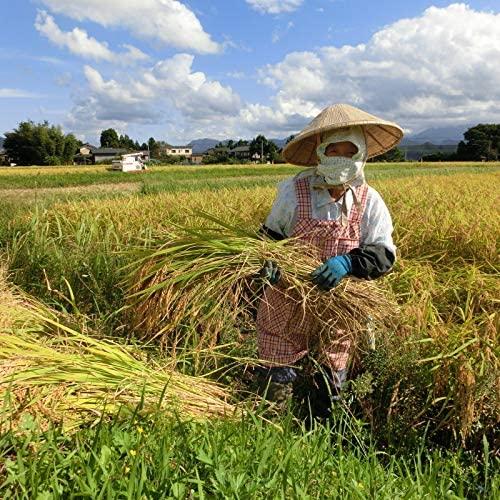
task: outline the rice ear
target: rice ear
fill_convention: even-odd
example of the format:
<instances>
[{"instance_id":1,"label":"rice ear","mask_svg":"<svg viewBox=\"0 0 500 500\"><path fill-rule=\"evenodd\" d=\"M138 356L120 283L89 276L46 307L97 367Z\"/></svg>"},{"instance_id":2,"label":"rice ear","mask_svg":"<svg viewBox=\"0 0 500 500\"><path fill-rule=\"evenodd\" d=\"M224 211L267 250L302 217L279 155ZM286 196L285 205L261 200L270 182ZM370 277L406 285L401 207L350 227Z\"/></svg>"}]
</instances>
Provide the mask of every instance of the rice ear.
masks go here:
<instances>
[{"instance_id":1,"label":"rice ear","mask_svg":"<svg viewBox=\"0 0 500 500\"><path fill-rule=\"evenodd\" d=\"M241 318L249 318L257 306L262 288L255 284L255 279L265 260L277 261L283 274L279 287L287 296L317 318L324 336L335 329L341 329L354 338L365 330L367 317L383 323L394 317L395 303L376 283L351 279L344 280L341 285L329 293L320 292L310 280L310 274L320 263L313 249L294 238L278 242L262 238L255 232L247 231L205 212L197 211L194 215L211 223L212 227L195 229L179 225L164 234L161 242L153 243L129 274L128 308L130 322L135 332L144 338L159 339L163 346L174 347L193 331L202 333L197 341L200 348L216 345L223 329L236 328Z\"/></svg>"}]
</instances>

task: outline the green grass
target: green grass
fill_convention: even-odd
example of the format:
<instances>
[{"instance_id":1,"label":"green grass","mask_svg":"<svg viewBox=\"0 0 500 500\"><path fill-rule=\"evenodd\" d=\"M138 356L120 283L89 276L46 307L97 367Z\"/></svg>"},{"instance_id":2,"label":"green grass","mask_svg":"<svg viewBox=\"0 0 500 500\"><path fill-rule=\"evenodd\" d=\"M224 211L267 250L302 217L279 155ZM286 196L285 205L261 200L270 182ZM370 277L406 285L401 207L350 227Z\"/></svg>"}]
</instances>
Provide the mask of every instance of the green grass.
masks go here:
<instances>
[{"instance_id":1,"label":"green grass","mask_svg":"<svg viewBox=\"0 0 500 500\"><path fill-rule=\"evenodd\" d=\"M488 458L489 450L485 449L476 457L422 448L414 453L398 457L372 447L368 434L343 417L338 417L331 426L318 426L309 430L293 421L288 415L276 422L281 428L268 424L251 414L238 422L198 423L157 418L145 421L137 418L122 422L103 422L96 427L69 436L54 428L40 435L28 420L19 434L6 433L0 439L0 448L5 460L0 473L0 495L4 498L48 499L71 498L213 498L267 499L312 498L378 499L471 498L494 499L500 485L498 470L498 459Z\"/></svg>"},{"instance_id":2,"label":"green grass","mask_svg":"<svg viewBox=\"0 0 500 500\"><path fill-rule=\"evenodd\" d=\"M133 174L109 171L104 166L88 167L0 167L0 189L30 189L81 186L87 186L95 184L132 183L143 183L147 185L154 185L163 184L168 191L168 186L172 186L179 182L183 185L193 183L195 189L199 188L198 183L208 180L213 183L232 179L237 180L243 178L245 183L250 183L254 179L270 177L269 182L274 182L277 177L285 177L300 171L300 168L289 165L245 165L243 166L182 166L154 167L146 173L140 174ZM485 163L444 163L369 163L366 170L368 178L383 178L397 176L417 175L462 172L484 172L500 168L500 163Z\"/></svg>"}]
</instances>

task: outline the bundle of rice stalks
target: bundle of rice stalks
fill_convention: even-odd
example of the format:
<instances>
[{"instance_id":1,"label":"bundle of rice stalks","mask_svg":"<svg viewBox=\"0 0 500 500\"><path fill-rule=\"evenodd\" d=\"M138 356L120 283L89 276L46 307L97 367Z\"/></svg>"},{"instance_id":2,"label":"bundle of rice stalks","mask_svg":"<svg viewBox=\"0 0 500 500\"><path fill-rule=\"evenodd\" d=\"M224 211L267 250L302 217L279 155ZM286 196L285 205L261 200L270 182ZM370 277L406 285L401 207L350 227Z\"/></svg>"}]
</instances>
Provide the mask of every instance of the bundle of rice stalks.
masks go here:
<instances>
[{"instance_id":1,"label":"bundle of rice stalks","mask_svg":"<svg viewBox=\"0 0 500 500\"><path fill-rule=\"evenodd\" d=\"M146 250L142 249L136 254L134 263L128 266L130 281L128 300L131 324L141 334L150 338L158 337L165 346L175 346L187 335L197 334L198 346L207 347L215 344L220 333L229 325L235 327L242 318L251 317L260 299L259 294L263 287L256 278L265 260L278 262L283 275L277 286L287 296L301 306L304 313L317 319L322 336L339 330L354 338L365 330L368 317L383 324L393 317L394 305L385 292L372 282L347 279L331 292L324 293L311 283L309 275L321 263L312 248L293 240L274 241L262 238L259 234L227 223L204 212L196 212L206 225L202 228L176 227L164 234L163 243Z\"/></svg>"},{"instance_id":2,"label":"bundle of rice stalks","mask_svg":"<svg viewBox=\"0 0 500 500\"><path fill-rule=\"evenodd\" d=\"M10 291L0 275L0 292L3 300L2 304L0 330L0 396L4 402L0 411L0 429L16 425L24 415L29 414L40 420L42 426L50 422L60 422L67 428L98 420L105 415L112 415L126 408L133 410L137 408L146 413L157 411L193 418L204 418L212 416L230 416L235 414L235 407L230 404L228 393L219 385L205 378L188 376L177 372L172 362L161 365L145 359L132 349L109 340L97 339L76 331L57 320L56 316L34 302ZM8 303L11 308L3 308Z\"/></svg>"}]
</instances>

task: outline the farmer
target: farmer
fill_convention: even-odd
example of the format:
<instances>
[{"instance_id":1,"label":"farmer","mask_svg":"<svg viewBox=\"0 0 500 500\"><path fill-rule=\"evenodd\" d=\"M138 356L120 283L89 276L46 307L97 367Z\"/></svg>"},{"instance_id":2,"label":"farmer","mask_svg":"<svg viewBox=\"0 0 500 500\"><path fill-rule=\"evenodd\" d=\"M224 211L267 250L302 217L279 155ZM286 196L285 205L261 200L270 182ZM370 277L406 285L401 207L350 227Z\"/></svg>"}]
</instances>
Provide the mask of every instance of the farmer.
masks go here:
<instances>
[{"instance_id":1,"label":"farmer","mask_svg":"<svg viewBox=\"0 0 500 500\"><path fill-rule=\"evenodd\" d=\"M337 286L342 279L349 276L371 280L380 277L390 270L395 260L395 247L391 236L393 228L389 212L379 193L365 183L364 169L367 159L388 151L398 143L404 133L400 127L349 105L339 104L325 109L283 149L283 156L288 162L296 165L313 167L279 183L277 196L262 229L264 235L277 240L296 237L315 247L322 263L311 275L312 281L325 293ZM260 274L273 286L267 287L257 313L258 355L265 365L263 371L267 388L267 398L276 401L288 399L298 375L294 365L308 353L311 346L309 341L314 335L314 318L304 316L301 306L285 295L279 287L280 276L279 263L266 262ZM315 413L326 417L346 380L351 344L338 330L334 339L325 345L316 345L322 370L321 380L316 378Z\"/></svg>"}]
</instances>

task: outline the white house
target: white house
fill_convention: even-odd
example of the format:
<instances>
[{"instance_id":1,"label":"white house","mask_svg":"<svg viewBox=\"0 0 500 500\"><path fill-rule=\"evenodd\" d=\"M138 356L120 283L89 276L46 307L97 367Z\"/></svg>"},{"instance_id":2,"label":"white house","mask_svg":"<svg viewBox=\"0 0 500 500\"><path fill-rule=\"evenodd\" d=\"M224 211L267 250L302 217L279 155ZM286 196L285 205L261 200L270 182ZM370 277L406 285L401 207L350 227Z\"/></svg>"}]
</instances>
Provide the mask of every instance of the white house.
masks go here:
<instances>
[{"instance_id":1,"label":"white house","mask_svg":"<svg viewBox=\"0 0 500 500\"><path fill-rule=\"evenodd\" d=\"M188 146L173 146L167 145L164 150L167 155L185 156L186 158L190 158L192 155L192 147Z\"/></svg>"}]
</instances>

